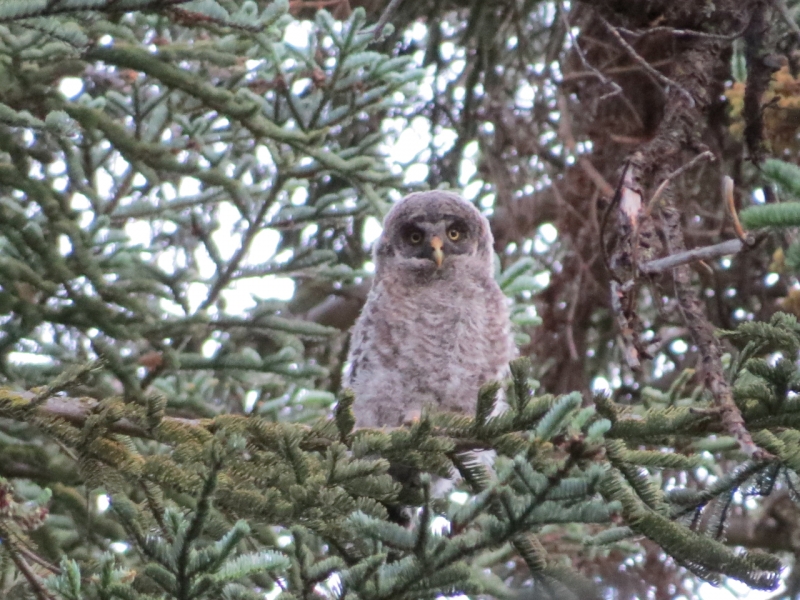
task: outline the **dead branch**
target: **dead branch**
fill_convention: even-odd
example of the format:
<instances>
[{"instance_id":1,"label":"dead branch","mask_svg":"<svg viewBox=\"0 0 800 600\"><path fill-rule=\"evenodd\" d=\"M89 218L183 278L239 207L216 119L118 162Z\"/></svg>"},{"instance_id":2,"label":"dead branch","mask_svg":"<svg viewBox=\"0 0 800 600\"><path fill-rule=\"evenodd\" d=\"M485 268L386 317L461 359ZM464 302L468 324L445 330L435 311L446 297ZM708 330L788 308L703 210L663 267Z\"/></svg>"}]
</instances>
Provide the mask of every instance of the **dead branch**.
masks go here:
<instances>
[{"instance_id":1,"label":"dead branch","mask_svg":"<svg viewBox=\"0 0 800 600\"><path fill-rule=\"evenodd\" d=\"M402 0L391 0L384 11L381 15L374 29L374 39L378 40L381 36L386 25L388 24L394 13L402 2Z\"/></svg>"},{"instance_id":2,"label":"dead branch","mask_svg":"<svg viewBox=\"0 0 800 600\"><path fill-rule=\"evenodd\" d=\"M712 152L708 151L704 151L671 173L664 179L655 192L648 203L647 210L647 215L651 214L652 207L655 206L657 201L670 182L694 166L702 160L707 160L714 161L715 158Z\"/></svg>"},{"instance_id":3,"label":"dead branch","mask_svg":"<svg viewBox=\"0 0 800 600\"><path fill-rule=\"evenodd\" d=\"M742 226L736 210L734 198L734 184L733 179L728 176L723 177L724 194L727 208L733 221L735 231L740 240L744 241L747 240L747 235Z\"/></svg>"},{"instance_id":4,"label":"dead branch","mask_svg":"<svg viewBox=\"0 0 800 600\"><path fill-rule=\"evenodd\" d=\"M612 279L610 283L611 289L611 305L616 318L620 334L624 341L621 346L626 363L631 370L638 371L641 367L641 363L635 337L636 333L630 325L625 309L622 304L623 300L629 300L629 289L623 286L617 281ZM632 279L627 283L633 283Z\"/></svg>"},{"instance_id":5,"label":"dead branch","mask_svg":"<svg viewBox=\"0 0 800 600\"><path fill-rule=\"evenodd\" d=\"M784 0L773 0L774 5L787 25L791 30L800 42L800 28L788 8Z\"/></svg>"},{"instance_id":6,"label":"dead branch","mask_svg":"<svg viewBox=\"0 0 800 600\"><path fill-rule=\"evenodd\" d=\"M736 254L747 246L739 239L733 239L710 246L696 248L644 263L639 266L641 272L649 274L655 274L670 270L680 266L701 260L712 260L727 255Z\"/></svg>"},{"instance_id":7,"label":"dead branch","mask_svg":"<svg viewBox=\"0 0 800 600\"><path fill-rule=\"evenodd\" d=\"M562 140L569 151L575 154L578 163L592 181L598 188L604 196L611 197L614 193L614 189L594 166L588 158L578 153L575 139L572 133L571 123L569 115L569 109L567 105L566 97L563 93L559 93L557 101L560 115L559 126L559 136Z\"/></svg>"},{"instance_id":8,"label":"dead branch","mask_svg":"<svg viewBox=\"0 0 800 600\"><path fill-rule=\"evenodd\" d=\"M580 46L580 45L572 32L572 28L564 12L562 12L561 16L565 29L569 36L572 46L584 67L596 77L605 85L609 86L612 89L598 98L594 99L592 112L594 112L594 108L603 100L622 93L623 91L620 85L606 76L589 62Z\"/></svg>"},{"instance_id":9,"label":"dead branch","mask_svg":"<svg viewBox=\"0 0 800 600\"><path fill-rule=\"evenodd\" d=\"M14 548L9 548L8 553L12 561L17 569L28 582L37 600L54 600L54 598L47 590L44 583L23 558L16 552Z\"/></svg>"},{"instance_id":10,"label":"dead branch","mask_svg":"<svg viewBox=\"0 0 800 600\"><path fill-rule=\"evenodd\" d=\"M679 37L692 37L723 41L732 41L742 36L744 32L744 28L734 34L726 35L708 33L695 30L682 29L665 26L658 26L649 28L645 30L632 30L621 27L616 28L621 32L636 37L642 37L660 33L667 33Z\"/></svg>"},{"instance_id":11,"label":"dead branch","mask_svg":"<svg viewBox=\"0 0 800 600\"><path fill-rule=\"evenodd\" d=\"M613 26L600 16L600 21L605 25L608 30L635 61L641 65L644 70L655 78L664 85L674 87L688 100L690 108L695 106L695 101L691 93L678 83L667 77L655 69L624 39L617 28Z\"/></svg>"},{"instance_id":12,"label":"dead branch","mask_svg":"<svg viewBox=\"0 0 800 600\"><path fill-rule=\"evenodd\" d=\"M673 268L675 294L687 325L691 331L698 348L706 385L712 395L715 406L720 410L720 420L724 430L736 439L742 451L752 458L765 460L771 458L771 454L755 444L738 407L734 401L732 389L726 377L722 361L722 351L720 340L716 337L714 328L705 313L704 306L691 282L691 273L686 263ZM661 207L667 249L677 255L686 253L680 214L679 210L670 202Z\"/></svg>"},{"instance_id":13,"label":"dead branch","mask_svg":"<svg viewBox=\"0 0 800 600\"><path fill-rule=\"evenodd\" d=\"M582 289L583 270L581 270L575 283L574 288L574 296L568 311L566 325L566 333L569 352L571 360L576 361L580 359L574 339L574 325L575 315L579 301L580 294Z\"/></svg>"}]
</instances>

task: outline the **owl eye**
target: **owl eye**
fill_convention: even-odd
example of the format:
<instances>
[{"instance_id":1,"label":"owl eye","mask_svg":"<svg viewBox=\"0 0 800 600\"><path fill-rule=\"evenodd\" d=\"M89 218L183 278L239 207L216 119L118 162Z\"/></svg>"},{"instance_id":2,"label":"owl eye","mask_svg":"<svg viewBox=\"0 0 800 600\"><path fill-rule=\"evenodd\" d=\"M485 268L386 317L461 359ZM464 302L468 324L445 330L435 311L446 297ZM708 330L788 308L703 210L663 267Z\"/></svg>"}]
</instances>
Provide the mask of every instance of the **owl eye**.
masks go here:
<instances>
[{"instance_id":1,"label":"owl eye","mask_svg":"<svg viewBox=\"0 0 800 600\"><path fill-rule=\"evenodd\" d=\"M408 235L408 239L410 243L416 245L422 242L423 236L421 232L417 231L413 231Z\"/></svg>"},{"instance_id":2,"label":"owl eye","mask_svg":"<svg viewBox=\"0 0 800 600\"><path fill-rule=\"evenodd\" d=\"M460 231L458 229L452 228L447 231L447 235L450 240L453 241L457 241L460 239L461 235Z\"/></svg>"}]
</instances>

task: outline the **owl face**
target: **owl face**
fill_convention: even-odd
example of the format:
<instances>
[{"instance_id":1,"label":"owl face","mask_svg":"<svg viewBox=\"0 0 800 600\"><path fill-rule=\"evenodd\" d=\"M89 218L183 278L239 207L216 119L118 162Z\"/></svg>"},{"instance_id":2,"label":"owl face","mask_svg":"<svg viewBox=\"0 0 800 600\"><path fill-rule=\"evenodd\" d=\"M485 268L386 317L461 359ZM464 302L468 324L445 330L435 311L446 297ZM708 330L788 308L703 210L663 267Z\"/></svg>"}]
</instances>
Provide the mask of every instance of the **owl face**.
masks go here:
<instances>
[{"instance_id":1,"label":"owl face","mask_svg":"<svg viewBox=\"0 0 800 600\"><path fill-rule=\"evenodd\" d=\"M375 254L378 278L387 267L427 278L450 278L455 274L477 271L491 274L492 268L491 252L492 238L488 223L475 207L454 193L439 191L411 194L395 205L388 214L384 222L384 230L377 244Z\"/></svg>"}]
</instances>

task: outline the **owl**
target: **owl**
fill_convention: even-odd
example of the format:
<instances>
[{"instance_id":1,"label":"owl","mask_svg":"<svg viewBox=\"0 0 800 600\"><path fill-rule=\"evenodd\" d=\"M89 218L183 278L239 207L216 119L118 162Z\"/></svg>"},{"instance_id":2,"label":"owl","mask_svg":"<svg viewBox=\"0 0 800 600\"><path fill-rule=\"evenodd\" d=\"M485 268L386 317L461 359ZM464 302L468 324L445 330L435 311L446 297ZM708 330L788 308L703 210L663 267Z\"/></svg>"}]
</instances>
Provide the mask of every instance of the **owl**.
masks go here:
<instances>
[{"instance_id":1,"label":"owl","mask_svg":"<svg viewBox=\"0 0 800 600\"><path fill-rule=\"evenodd\" d=\"M374 248L375 278L364 308L352 331L346 384L355 391L354 409L357 427L398 426L418 418L424 408L466 414L474 414L480 388L485 382L502 378L516 352L511 335L506 299L494 278L493 239L488 222L473 205L454 193L443 191L412 193L392 207L384 221L384 229Z\"/></svg>"}]
</instances>

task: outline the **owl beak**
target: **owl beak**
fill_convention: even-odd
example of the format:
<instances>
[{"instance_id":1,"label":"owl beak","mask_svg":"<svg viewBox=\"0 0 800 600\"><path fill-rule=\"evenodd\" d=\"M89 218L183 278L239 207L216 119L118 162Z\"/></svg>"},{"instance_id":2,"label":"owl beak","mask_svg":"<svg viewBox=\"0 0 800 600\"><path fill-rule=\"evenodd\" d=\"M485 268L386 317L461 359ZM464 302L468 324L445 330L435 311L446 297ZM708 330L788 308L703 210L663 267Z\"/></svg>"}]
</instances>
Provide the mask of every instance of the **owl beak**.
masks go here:
<instances>
[{"instance_id":1,"label":"owl beak","mask_svg":"<svg viewBox=\"0 0 800 600\"><path fill-rule=\"evenodd\" d=\"M430 242L433 249L433 256L438 268L440 268L442 264L444 258L444 254L442 249L443 245L442 239L438 236L433 236Z\"/></svg>"}]
</instances>

